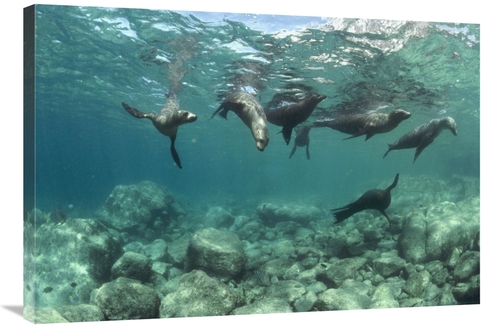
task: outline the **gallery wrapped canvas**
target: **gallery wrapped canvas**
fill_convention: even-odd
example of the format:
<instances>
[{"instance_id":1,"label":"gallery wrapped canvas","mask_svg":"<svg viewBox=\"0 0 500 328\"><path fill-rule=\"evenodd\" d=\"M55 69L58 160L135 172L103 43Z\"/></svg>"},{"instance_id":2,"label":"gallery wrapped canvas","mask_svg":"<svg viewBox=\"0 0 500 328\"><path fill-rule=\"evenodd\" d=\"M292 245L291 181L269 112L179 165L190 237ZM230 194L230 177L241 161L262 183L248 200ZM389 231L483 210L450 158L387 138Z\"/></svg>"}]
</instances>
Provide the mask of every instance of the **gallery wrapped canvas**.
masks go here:
<instances>
[{"instance_id":1,"label":"gallery wrapped canvas","mask_svg":"<svg viewBox=\"0 0 500 328\"><path fill-rule=\"evenodd\" d=\"M48 323L220 316L480 304L479 145L479 24L349 18L49 5L35 5L24 9L24 318L35 323Z\"/></svg>"}]
</instances>

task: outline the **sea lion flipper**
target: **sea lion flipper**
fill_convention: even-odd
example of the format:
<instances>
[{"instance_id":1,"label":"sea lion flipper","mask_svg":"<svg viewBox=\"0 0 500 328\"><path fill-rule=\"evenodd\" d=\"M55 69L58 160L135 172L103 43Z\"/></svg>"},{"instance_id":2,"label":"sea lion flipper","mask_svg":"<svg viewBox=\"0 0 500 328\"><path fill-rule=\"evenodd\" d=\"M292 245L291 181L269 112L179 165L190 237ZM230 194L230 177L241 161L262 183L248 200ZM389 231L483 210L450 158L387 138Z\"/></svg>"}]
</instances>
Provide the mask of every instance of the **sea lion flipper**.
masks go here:
<instances>
[{"instance_id":1,"label":"sea lion flipper","mask_svg":"<svg viewBox=\"0 0 500 328\"><path fill-rule=\"evenodd\" d=\"M389 222L390 220L388 216L385 212L384 210L380 210L381 214L382 214L386 217Z\"/></svg>"},{"instance_id":2,"label":"sea lion flipper","mask_svg":"<svg viewBox=\"0 0 500 328\"><path fill-rule=\"evenodd\" d=\"M423 137L421 143L418 145L416 149L413 164L419 156L426 147L432 143L434 139L432 137L429 133L428 135L427 135Z\"/></svg>"},{"instance_id":3,"label":"sea lion flipper","mask_svg":"<svg viewBox=\"0 0 500 328\"><path fill-rule=\"evenodd\" d=\"M140 118L147 118L152 119L152 115L151 114L147 114L140 111L123 102L122 101L122 105L126 111L135 117Z\"/></svg>"},{"instance_id":4,"label":"sea lion flipper","mask_svg":"<svg viewBox=\"0 0 500 328\"><path fill-rule=\"evenodd\" d=\"M182 167L181 163L180 158L175 148L175 142L176 136L172 136L174 137L170 137L171 141L171 145L170 148L172 157L177 166L182 169Z\"/></svg>"},{"instance_id":5,"label":"sea lion flipper","mask_svg":"<svg viewBox=\"0 0 500 328\"><path fill-rule=\"evenodd\" d=\"M295 143L294 147L293 147L291 152L289 156L289 159L293 156L296 150L297 146Z\"/></svg>"},{"instance_id":6,"label":"sea lion flipper","mask_svg":"<svg viewBox=\"0 0 500 328\"><path fill-rule=\"evenodd\" d=\"M388 148L389 147L385 154L384 153L383 157L384 159L387 155L392 149L392 145L390 144L388 144Z\"/></svg>"},{"instance_id":7,"label":"sea lion flipper","mask_svg":"<svg viewBox=\"0 0 500 328\"><path fill-rule=\"evenodd\" d=\"M306 151L307 159L310 160L309 145L308 143L306 146Z\"/></svg>"},{"instance_id":8,"label":"sea lion flipper","mask_svg":"<svg viewBox=\"0 0 500 328\"><path fill-rule=\"evenodd\" d=\"M289 143L291 138L292 130L293 132L293 127L291 126L283 126L282 133L285 141L288 146Z\"/></svg>"}]
</instances>

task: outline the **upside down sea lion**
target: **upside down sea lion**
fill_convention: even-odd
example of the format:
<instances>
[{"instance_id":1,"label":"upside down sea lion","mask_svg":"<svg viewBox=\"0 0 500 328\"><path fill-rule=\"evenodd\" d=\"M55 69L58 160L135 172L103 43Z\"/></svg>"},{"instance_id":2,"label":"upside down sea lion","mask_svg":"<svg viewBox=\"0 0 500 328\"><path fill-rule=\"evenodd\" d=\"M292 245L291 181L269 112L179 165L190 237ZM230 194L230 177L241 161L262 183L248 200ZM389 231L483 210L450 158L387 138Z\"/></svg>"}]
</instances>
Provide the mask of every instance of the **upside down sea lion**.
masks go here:
<instances>
[{"instance_id":1,"label":"upside down sea lion","mask_svg":"<svg viewBox=\"0 0 500 328\"><path fill-rule=\"evenodd\" d=\"M291 135L294 127L307 120L319 102L320 102L326 98L326 96L316 94L312 94L298 103L292 104L272 110L267 110L266 113L267 120L271 123L283 127L281 132L287 145L288 145L291 138Z\"/></svg>"},{"instance_id":2,"label":"upside down sea lion","mask_svg":"<svg viewBox=\"0 0 500 328\"><path fill-rule=\"evenodd\" d=\"M447 129L451 131L455 135L457 135L457 125L453 118L448 117L438 119L434 119L417 127L401 137L395 142L392 144L388 144L389 148L384 155L384 159L390 151L399 149L416 148L413 164L414 163L423 150L444 130Z\"/></svg>"},{"instance_id":3,"label":"upside down sea lion","mask_svg":"<svg viewBox=\"0 0 500 328\"><path fill-rule=\"evenodd\" d=\"M251 131L258 150L263 151L269 142L269 135L266 123L266 115L262 107L252 94L241 92L236 92L229 95L217 109L213 114L211 118L212 118L217 114L222 118L227 119L227 114L229 110L233 111L247 126Z\"/></svg>"},{"instance_id":4,"label":"upside down sea lion","mask_svg":"<svg viewBox=\"0 0 500 328\"><path fill-rule=\"evenodd\" d=\"M344 140L354 138L366 134L365 141L369 139L376 134L385 133L390 131L397 127L403 120L408 119L411 115L410 113L402 109L394 109L390 114L381 113L361 114L347 115L332 119L317 121L313 123L315 127L329 127L343 133L352 134L351 136L344 139Z\"/></svg>"},{"instance_id":5,"label":"upside down sea lion","mask_svg":"<svg viewBox=\"0 0 500 328\"><path fill-rule=\"evenodd\" d=\"M309 146L309 133L312 127L311 125L308 125L296 128L296 134L294 146L289 156L289 159L293 156L296 150L297 146L300 147L306 147L306 155L308 160L310 159Z\"/></svg>"},{"instance_id":6,"label":"upside down sea lion","mask_svg":"<svg viewBox=\"0 0 500 328\"><path fill-rule=\"evenodd\" d=\"M389 221L389 218L385 211L389 206L391 202L391 190L397 185L399 177L399 172L395 177L394 181L389 187L384 190L380 189L373 189L366 192L356 201L345 206L331 210L336 220L335 223L341 222L345 220L354 214L363 210L372 209L380 211Z\"/></svg>"},{"instance_id":7,"label":"upside down sea lion","mask_svg":"<svg viewBox=\"0 0 500 328\"><path fill-rule=\"evenodd\" d=\"M169 94L165 105L158 114L148 113L143 113L123 102L122 105L130 114L137 118L147 118L151 120L158 131L167 136L170 137L171 142L170 151L171 149L171 154L176 164L180 168L182 168L181 162L178 154L175 148L175 143L178 127L183 124L196 121L197 117L196 115L188 111L179 109L179 104L175 95L176 94Z\"/></svg>"}]
</instances>

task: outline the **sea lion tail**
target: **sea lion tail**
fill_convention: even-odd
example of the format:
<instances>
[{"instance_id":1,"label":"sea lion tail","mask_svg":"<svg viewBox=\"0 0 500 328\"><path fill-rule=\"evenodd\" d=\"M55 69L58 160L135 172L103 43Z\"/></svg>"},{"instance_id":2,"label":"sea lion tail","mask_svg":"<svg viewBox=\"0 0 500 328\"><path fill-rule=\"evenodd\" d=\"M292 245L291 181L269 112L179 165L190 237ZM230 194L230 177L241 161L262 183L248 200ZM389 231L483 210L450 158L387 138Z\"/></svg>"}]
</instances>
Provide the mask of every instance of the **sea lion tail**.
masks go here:
<instances>
[{"instance_id":1,"label":"sea lion tail","mask_svg":"<svg viewBox=\"0 0 500 328\"><path fill-rule=\"evenodd\" d=\"M399 179L399 173L397 173L393 182L386 190L389 191L393 189L395 187L396 187L397 184Z\"/></svg>"},{"instance_id":2,"label":"sea lion tail","mask_svg":"<svg viewBox=\"0 0 500 328\"><path fill-rule=\"evenodd\" d=\"M291 152L289 156L289 159L293 156L296 150L297 146L295 143L294 147L293 147Z\"/></svg>"}]
</instances>

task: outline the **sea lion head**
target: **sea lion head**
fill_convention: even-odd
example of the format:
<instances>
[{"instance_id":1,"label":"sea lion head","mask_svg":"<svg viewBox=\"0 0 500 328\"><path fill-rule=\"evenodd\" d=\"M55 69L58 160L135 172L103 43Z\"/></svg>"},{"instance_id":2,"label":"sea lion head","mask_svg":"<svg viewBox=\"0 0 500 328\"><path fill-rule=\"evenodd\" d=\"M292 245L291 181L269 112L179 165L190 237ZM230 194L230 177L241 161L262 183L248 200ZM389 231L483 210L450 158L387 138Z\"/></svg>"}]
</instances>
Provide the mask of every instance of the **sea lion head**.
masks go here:
<instances>
[{"instance_id":1,"label":"sea lion head","mask_svg":"<svg viewBox=\"0 0 500 328\"><path fill-rule=\"evenodd\" d=\"M176 112L176 117L179 123L180 124L189 123L193 122L197 120L197 115L185 110L180 110Z\"/></svg>"},{"instance_id":2,"label":"sea lion head","mask_svg":"<svg viewBox=\"0 0 500 328\"><path fill-rule=\"evenodd\" d=\"M259 125L254 129L253 130L253 134L256 145L257 146L258 150L263 151L268 144L269 142L269 134L266 126L265 125L263 126Z\"/></svg>"},{"instance_id":3,"label":"sea lion head","mask_svg":"<svg viewBox=\"0 0 500 328\"><path fill-rule=\"evenodd\" d=\"M454 119L450 117L446 117L442 119L443 124L444 124L443 128L449 129L454 135L457 135L458 134L457 129L457 125Z\"/></svg>"},{"instance_id":4,"label":"sea lion head","mask_svg":"<svg viewBox=\"0 0 500 328\"><path fill-rule=\"evenodd\" d=\"M411 118L411 113L403 109L394 109L389 115L389 119L395 121L400 122L409 118L410 116Z\"/></svg>"}]
</instances>

